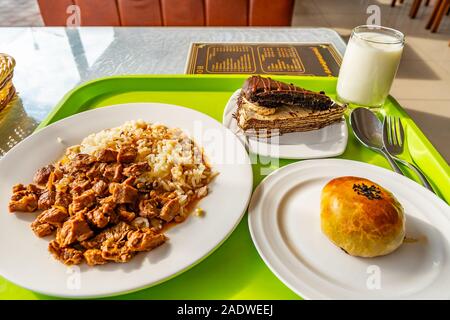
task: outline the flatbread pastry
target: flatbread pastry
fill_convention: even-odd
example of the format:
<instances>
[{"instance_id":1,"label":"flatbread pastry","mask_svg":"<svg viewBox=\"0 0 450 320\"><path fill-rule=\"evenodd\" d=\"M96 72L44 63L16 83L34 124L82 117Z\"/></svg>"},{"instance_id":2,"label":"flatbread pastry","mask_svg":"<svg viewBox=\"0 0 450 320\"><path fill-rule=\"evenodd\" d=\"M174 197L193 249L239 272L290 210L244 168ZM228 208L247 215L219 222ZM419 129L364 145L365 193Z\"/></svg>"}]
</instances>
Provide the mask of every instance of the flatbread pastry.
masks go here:
<instances>
[{"instance_id":1,"label":"flatbread pastry","mask_svg":"<svg viewBox=\"0 0 450 320\"><path fill-rule=\"evenodd\" d=\"M254 136L269 136L294 132L301 132L305 131L316 130L342 120L346 105L340 105L327 96L322 92L318 93L301 88L294 85L259 76L252 76L247 79L244 84L237 102L238 106L237 111L234 115L238 125L247 135Z\"/></svg>"}]
</instances>

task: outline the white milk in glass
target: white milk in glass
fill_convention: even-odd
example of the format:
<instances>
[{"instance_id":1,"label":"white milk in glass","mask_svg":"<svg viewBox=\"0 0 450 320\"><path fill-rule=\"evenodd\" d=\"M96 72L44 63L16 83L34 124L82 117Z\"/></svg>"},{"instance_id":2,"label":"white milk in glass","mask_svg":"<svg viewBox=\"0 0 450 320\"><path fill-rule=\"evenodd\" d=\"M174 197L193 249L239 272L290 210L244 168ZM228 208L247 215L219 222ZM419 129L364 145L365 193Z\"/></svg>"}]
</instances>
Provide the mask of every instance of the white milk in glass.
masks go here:
<instances>
[{"instance_id":1,"label":"white milk in glass","mask_svg":"<svg viewBox=\"0 0 450 320\"><path fill-rule=\"evenodd\" d=\"M337 87L337 92L339 100L359 105L371 107L381 106L384 102L389 93L391 86L396 74L403 50L403 34L395 30L381 27L372 28L368 26L361 26L354 29L346 50L340 70Z\"/></svg>"}]
</instances>

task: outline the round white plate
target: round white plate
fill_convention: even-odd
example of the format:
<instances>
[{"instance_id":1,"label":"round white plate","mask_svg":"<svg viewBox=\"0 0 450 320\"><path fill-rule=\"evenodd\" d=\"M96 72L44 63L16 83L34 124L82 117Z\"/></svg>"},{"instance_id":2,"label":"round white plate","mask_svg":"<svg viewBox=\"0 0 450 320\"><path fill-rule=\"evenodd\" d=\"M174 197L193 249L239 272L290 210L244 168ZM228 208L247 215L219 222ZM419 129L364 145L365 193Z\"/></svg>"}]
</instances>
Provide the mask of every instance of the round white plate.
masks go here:
<instances>
[{"instance_id":1,"label":"round white plate","mask_svg":"<svg viewBox=\"0 0 450 320\"><path fill-rule=\"evenodd\" d=\"M252 190L252 172L249 158L244 148L233 133L208 116L188 108L158 103L142 103L111 106L81 113L52 124L29 137L16 146L0 160L0 249L0 275L23 287L49 295L71 297L86 297L105 296L132 291L159 283L185 270L207 256L225 240L239 223L246 209ZM128 120L138 119L180 128L194 139L197 143L203 147L214 169L220 173L213 181L210 187L211 193L198 204L206 212L203 217L192 216L183 223L173 227L167 233L170 241L150 252L140 254L126 264L111 264L89 268L86 264L70 268L55 260L47 250L49 239L37 238L30 228L30 224L37 214L31 213L9 214L7 209L12 186L17 183L29 183L37 169L49 163L55 162L63 153L67 146L78 144L87 135L108 128L119 126ZM57 141L58 137L62 139L62 144Z\"/></svg>"},{"instance_id":2,"label":"round white plate","mask_svg":"<svg viewBox=\"0 0 450 320\"><path fill-rule=\"evenodd\" d=\"M290 288L306 299L450 299L450 207L431 192L409 179L379 167L355 161L334 159L298 162L284 167L272 173L258 186L252 197L249 208L249 226L252 238L259 253L274 274ZM406 215L406 237L419 240L417 242L405 243L393 253L383 257L371 258L359 258L348 255L329 241L320 229L320 198L322 189L329 180L340 176L358 176L370 179L391 191L404 207Z\"/></svg>"},{"instance_id":3,"label":"round white plate","mask_svg":"<svg viewBox=\"0 0 450 320\"><path fill-rule=\"evenodd\" d=\"M344 119L337 123L330 125L318 130L290 133L275 137L265 139L249 138L243 132L237 125L237 123L233 116L237 109L237 99L242 89L238 89L230 98L224 110L222 123L239 137L240 140L246 145L252 153L276 158L295 159L307 159L333 157L340 155L345 151L348 138L348 130L347 125Z\"/></svg>"}]
</instances>

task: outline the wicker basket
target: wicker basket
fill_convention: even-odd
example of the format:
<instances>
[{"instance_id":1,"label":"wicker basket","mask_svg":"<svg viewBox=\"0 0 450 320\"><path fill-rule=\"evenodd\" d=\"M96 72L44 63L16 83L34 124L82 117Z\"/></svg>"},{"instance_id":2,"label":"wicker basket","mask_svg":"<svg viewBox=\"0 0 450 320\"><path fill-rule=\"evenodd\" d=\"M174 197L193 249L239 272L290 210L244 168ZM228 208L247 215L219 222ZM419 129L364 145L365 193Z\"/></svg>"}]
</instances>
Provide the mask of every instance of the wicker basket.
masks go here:
<instances>
[{"instance_id":1,"label":"wicker basket","mask_svg":"<svg viewBox=\"0 0 450 320\"><path fill-rule=\"evenodd\" d=\"M12 81L13 75L13 71L15 64L15 60L11 56L1 53L0 54L0 111L15 97L16 91L13 85Z\"/></svg>"}]
</instances>

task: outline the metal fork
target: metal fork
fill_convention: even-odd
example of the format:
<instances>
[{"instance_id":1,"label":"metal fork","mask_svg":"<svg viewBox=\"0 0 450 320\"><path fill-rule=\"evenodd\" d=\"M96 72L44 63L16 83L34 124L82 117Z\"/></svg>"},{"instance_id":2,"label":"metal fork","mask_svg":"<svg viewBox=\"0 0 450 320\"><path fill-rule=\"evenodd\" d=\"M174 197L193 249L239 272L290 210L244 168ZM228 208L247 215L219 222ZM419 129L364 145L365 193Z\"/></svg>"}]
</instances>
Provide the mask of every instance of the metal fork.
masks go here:
<instances>
[{"instance_id":1,"label":"metal fork","mask_svg":"<svg viewBox=\"0 0 450 320\"><path fill-rule=\"evenodd\" d=\"M415 165L411 156L404 146L405 142L405 134L403 126L400 117L386 116L383 122L383 142L385 147L390 155L396 160L408 167L417 174L422 183L426 188L435 193L431 185L428 181L425 175L418 166Z\"/></svg>"}]
</instances>

